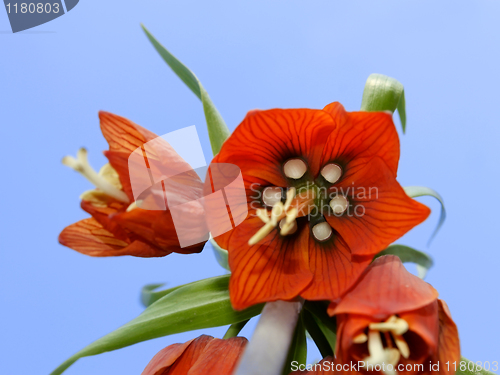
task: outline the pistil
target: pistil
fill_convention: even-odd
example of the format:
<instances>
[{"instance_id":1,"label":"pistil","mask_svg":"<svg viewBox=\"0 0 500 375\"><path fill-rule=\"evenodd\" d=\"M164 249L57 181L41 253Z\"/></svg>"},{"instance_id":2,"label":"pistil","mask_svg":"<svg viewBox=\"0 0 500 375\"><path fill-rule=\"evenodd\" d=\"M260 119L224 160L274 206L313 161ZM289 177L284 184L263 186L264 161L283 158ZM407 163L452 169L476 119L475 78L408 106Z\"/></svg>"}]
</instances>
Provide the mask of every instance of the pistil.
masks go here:
<instances>
[{"instance_id":1,"label":"pistil","mask_svg":"<svg viewBox=\"0 0 500 375\"><path fill-rule=\"evenodd\" d=\"M107 170L103 168L100 173L97 173L90 165L88 161L87 152L86 148L80 148L77 153L77 157L67 156L63 158L62 163L83 175L90 182L101 192L117 200L125 203L129 203L129 199L125 193L110 182L106 175Z\"/></svg>"}]
</instances>

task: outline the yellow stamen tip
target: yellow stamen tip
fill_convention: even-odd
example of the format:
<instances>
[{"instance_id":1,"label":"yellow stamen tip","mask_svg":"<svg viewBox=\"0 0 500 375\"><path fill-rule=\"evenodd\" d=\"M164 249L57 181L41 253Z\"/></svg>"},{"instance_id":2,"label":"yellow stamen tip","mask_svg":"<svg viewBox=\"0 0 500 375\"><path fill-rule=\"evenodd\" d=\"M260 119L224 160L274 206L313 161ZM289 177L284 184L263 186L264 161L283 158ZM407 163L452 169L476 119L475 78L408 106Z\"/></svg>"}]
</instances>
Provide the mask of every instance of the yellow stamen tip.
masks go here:
<instances>
[{"instance_id":1,"label":"yellow stamen tip","mask_svg":"<svg viewBox=\"0 0 500 375\"><path fill-rule=\"evenodd\" d=\"M366 334L362 333L353 338L353 343L357 344L361 344L367 342L368 340L368 336Z\"/></svg>"}]
</instances>

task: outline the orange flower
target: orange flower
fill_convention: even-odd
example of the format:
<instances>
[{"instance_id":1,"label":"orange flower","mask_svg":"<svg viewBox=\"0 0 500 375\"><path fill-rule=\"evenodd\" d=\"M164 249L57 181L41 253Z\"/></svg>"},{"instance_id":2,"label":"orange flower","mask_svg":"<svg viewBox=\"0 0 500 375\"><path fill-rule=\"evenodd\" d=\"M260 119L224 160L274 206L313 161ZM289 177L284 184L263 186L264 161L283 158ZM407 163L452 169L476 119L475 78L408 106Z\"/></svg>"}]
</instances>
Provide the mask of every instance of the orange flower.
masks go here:
<instances>
[{"instance_id":1,"label":"orange flower","mask_svg":"<svg viewBox=\"0 0 500 375\"><path fill-rule=\"evenodd\" d=\"M236 366L241 355L247 343L247 339L243 337L235 337L227 339L217 339L207 335L206 334L182 344L174 344L167 347L156 354L141 375L231 375Z\"/></svg>"},{"instance_id":2,"label":"orange flower","mask_svg":"<svg viewBox=\"0 0 500 375\"><path fill-rule=\"evenodd\" d=\"M340 364L364 364L356 370L365 373L376 371L387 374L402 373L424 373L428 374L438 372L446 375L454 373L454 366L446 367L446 361L460 363L460 349L457 328L444 301L437 299L438 293L434 288L419 278L409 273L396 256L384 256L375 260L359 279L355 285L337 305L333 304L329 307L329 313L336 316L338 325L336 355L336 362Z\"/></svg>"},{"instance_id":3,"label":"orange flower","mask_svg":"<svg viewBox=\"0 0 500 375\"><path fill-rule=\"evenodd\" d=\"M105 112L99 112L100 123L103 134L109 145L109 151L103 152L109 161L97 174L88 164L86 150L80 149L77 159L67 157L63 159L63 163L78 171L91 181L97 188L82 194L81 208L93 216L66 227L59 236L60 243L84 254L95 256L107 256L130 255L142 257L156 257L168 255L173 252L182 253L201 252L205 242L181 249L171 214L168 210L147 210L139 208L134 200L129 172L129 157L138 147L143 149L146 142L157 139L156 135L124 118ZM194 171L187 164L165 141L162 145L161 155L153 155L159 163L167 164L170 170L189 171L182 175L184 184L201 193L203 188L202 183ZM203 218L203 209L201 205L194 208L193 215ZM145 199L151 199L152 194ZM182 195L182 188L178 194Z\"/></svg>"},{"instance_id":4,"label":"orange flower","mask_svg":"<svg viewBox=\"0 0 500 375\"><path fill-rule=\"evenodd\" d=\"M333 103L321 110L303 109L251 111L225 143L212 163L233 163L241 169L247 193L249 214L244 222L231 231L215 238L216 242L229 252L229 263L232 273L230 284L231 300L234 308L242 309L257 303L278 300L288 300L298 296L311 300L336 300L350 287L376 254L426 218L430 212L427 207L409 198L396 180L399 152L399 140L390 113L348 112L338 103Z\"/></svg>"}]
</instances>

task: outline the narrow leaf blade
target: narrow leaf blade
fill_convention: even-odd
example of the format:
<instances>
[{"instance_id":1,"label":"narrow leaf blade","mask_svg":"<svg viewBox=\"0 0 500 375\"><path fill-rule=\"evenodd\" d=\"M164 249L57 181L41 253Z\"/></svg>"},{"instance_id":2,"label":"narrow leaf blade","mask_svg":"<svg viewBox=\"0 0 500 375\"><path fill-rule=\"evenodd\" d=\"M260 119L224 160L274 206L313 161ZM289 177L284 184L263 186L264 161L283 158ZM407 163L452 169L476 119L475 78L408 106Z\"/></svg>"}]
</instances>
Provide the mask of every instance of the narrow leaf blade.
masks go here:
<instances>
[{"instance_id":1,"label":"narrow leaf blade","mask_svg":"<svg viewBox=\"0 0 500 375\"><path fill-rule=\"evenodd\" d=\"M232 324L246 320L259 314L263 306L257 305L242 311L236 311L232 309L229 297L228 287L229 283L229 275L202 280L184 286L169 293L151 305L139 316L116 330L92 343L71 357L50 374L59 375L80 358L99 354L132 345L144 341L177 333L206 328Z\"/></svg>"},{"instance_id":2,"label":"narrow leaf blade","mask_svg":"<svg viewBox=\"0 0 500 375\"><path fill-rule=\"evenodd\" d=\"M443 199L439 193L432 189L427 187L415 186L404 187L406 194L412 198L424 196L430 196L436 198L440 202L441 206L441 211L439 220L435 230L428 241L428 245L430 244L444 223L446 216L446 211Z\"/></svg>"},{"instance_id":3,"label":"narrow leaf blade","mask_svg":"<svg viewBox=\"0 0 500 375\"><path fill-rule=\"evenodd\" d=\"M370 112L387 111L394 113L397 108L402 126L403 134L406 130L406 114L404 90L403 85L395 79L381 74L371 74L366 81L362 99L361 110Z\"/></svg>"},{"instance_id":4,"label":"narrow leaf blade","mask_svg":"<svg viewBox=\"0 0 500 375\"><path fill-rule=\"evenodd\" d=\"M158 41L146 28L144 25L141 25L148 38L163 59L177 75L191 90L202 102L212 149L214 155L219 152L225 140L229 137L230 133L222 117L211 100L208 94L194 73L181 62L162 45Z\"/></svg>"},{"instance_id":5,"label":"narrow leaf blade","mask_svg":"<svg viewBox=\"0 0 500 375\"><path fill-rule=\"evenodd\" d=\"M284 375L290 374L292 370L291 366L292 362L295 362L299 365L305 365L307 360L307 340L305 327L302 314L301 314L294 332L293 338L291 343L286 361L282 373Z\"/></svg>"}]
</instances>

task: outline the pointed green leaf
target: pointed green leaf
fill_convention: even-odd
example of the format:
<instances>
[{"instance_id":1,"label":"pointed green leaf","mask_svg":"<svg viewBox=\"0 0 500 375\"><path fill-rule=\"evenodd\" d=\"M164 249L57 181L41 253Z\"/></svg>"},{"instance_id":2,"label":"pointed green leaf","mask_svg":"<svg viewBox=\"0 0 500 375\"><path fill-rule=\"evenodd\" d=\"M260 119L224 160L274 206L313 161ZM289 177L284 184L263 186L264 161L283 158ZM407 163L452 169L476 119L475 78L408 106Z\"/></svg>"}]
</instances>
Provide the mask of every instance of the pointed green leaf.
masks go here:
<instances>
[{"instance_id":1,"label":"pointed green leaf","mask_svg":"<svg viewBox=\"0 0 500 375\"><path fill-rule=\"evenodd\" d=\"M332 351L335 351L336 341L336 333L337 329L336 320L328 315L327 310L328 305L321 302L305 301L304 308L312 314L318 326L326 339L330 345Z\"/></svg>"},{"instance_id":2,"label":"pointed green leaf","mask_svg":"<svg viewBox=\"0 0 500 375\"><path fill-rule=\"evenodd\" d=\"M418 186L409 186L404 188L406 194L412 198L424 196L431 196L435 198L440 202L441 206L441 211L439 220L437 226L429 240L428 245L430 244L440 229L444 222L446 218L446 212L444 202L442 196L434 190L430 188Z\"/></svg>"},{"instance_id":3,"label":"pointed green leaf","mask_svg":"<svg viewBox=\"0 0 500 375\"><path fill-rule=\"evenodd\" d=\"M304 309L302 312L304 317L304 323L306 327L307 331L316 345L322 356L324 358L328 356L333 356L335 348L331 348L330 341L326 337L323 332L316 320L317 320L308 310Z\"/></svg>"},{"instance_id":4,"label":"pointed green leaf","mask_svg":"<svg viewBox=\"0 0 500 375\"><path fill-rule=\"evenodd\" d=\"M141 25L147 36L157 51L164 60L176 74L191 90L202 102L208 129L209 136L213 153L215 155L219 152L225 140L229 137L230 133L222 117L211 100L208 94L194 73L190 70L174 56L163 46L156 39L143 25Z\"/></svg>"},{"instance_id":5,"label":"pointed green leaf","mask_svg":"<svg viewBox=\"0 0 500 375\"><path fill-rule=\"evenodd\" d=\"M403 85L395 79L381 74L371 74L368 78L366 82L362 98L361 111L377 112L378 111L389 111L393 113L398 110L399 115L403 131L403 134L406 130L406 114L404 90Z\"/></svg>"},{"instance_id":6,"label":"pointed green leaf","mask_svg":"<svg viewBox=\"0 0 500 375\"><path fill-rule=\"evenodd\" d=\"M211 237L210 242L212 245L216 259L220 266L221 266L228 271L230 271L230 269L228 263L228 251L224 249L222 249Z\"/></svg>"},{"instance_id":7,"label":"pointed green leaf","mask_svg":"<svg viewBox=\"0 0 500 375\"><path fill-rule=\"evenodd\" d=\"M461 356L461 362L456 364L456 375L496 375L488 370L498 371L498 361L484 362L479 361L475 363ZM454 364L450 364L450 369L455 369ZM486 366L489 369L485 369Z\"/></svg>"},{"instance_id":8,"label":"pointed green leaf","mask_svg":"<svg viewBox=\"0 0 500 375\"><path fill-rule=\"evenodd\" d=\"M95 355L129 346L140 342L182 332L232 324L246 320L261 313L263 305L257 305L242 311L236 311L232 309L229 297L228 287L229 283L229 275L224 275L191 283L172 291L152 304L139 316L116 330L94 342L68 359L50 375L57 375L62 373L77 360L83 357Z\"/></svg>"},{"instance_id":9,"label":"pointed green leaf","mask_svg":"<svg viewBox=\"0 0 500 375\"><path fill-rule=\"evenodd\" d=\"M146 307L150 306L150 305L158 300L164 296L180 288L186 286L183 285L159 291L155 290L166 284L148 284L143 287L141 291L141 303ZM191 284L186 284L187 286Z\"/></svg>"},{"instance_id":10,"label":"pointed green leaf","mask_svg":"<svg viewBox=\"0 0 500 375\"><path fill-rule=\"evenodd\" d=\"M433 266L433 261L431 257L427 254L407 246L395 244L390 246L386 249L380 252L376 255L374 259L375 259L381 256L390 254L395 255L399 257L403 263L408 262L415 263L417 267L418 276L423 279L426 275L428 270Z\"/></svg>"}]
</instances>

